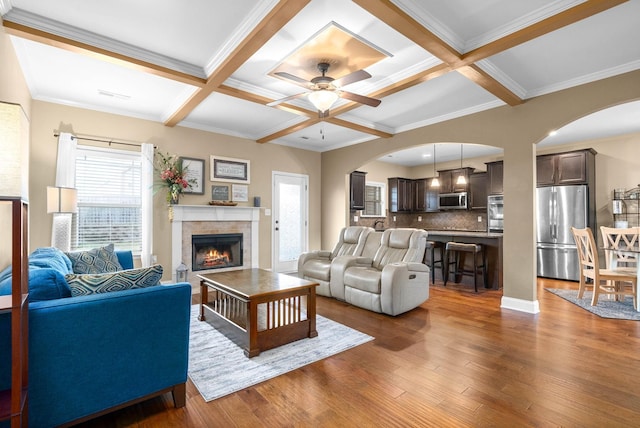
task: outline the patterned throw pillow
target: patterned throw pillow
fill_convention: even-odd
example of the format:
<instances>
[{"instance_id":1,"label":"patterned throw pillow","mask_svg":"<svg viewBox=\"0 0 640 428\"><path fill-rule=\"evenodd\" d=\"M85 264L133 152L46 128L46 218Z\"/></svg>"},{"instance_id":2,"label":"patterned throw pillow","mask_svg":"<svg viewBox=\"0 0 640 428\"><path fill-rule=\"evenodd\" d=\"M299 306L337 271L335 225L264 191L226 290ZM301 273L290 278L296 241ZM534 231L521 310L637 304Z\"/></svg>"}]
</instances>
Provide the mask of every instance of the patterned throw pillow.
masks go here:
<instances>
[{"instance_id":1,"label":"patterned throw pillow","mask_svg":"<svg viewBox=\"0 0 640 428\"><path fill-rule=\"evenodd\" d=\"M122 268L114 251L114 244L110 244L106 246L87 251L71 252L64 253L71 259L72 269L75 274L96 274L110 272L115 272L123 269Z\"/></svg>"},{"instance_id":2,"label":"patterned throw pillow","mask_svg":"<svg viewBox=\"0 0 640 428\"><path fill-rule=\"evenodd\" d=\"M161 265L154 265L150 267L124 270L117 272L98 274L68 274L64 276L71 289L72 297L77 296L139 288L143 288L157 285L160 281L163 273L163 269Z\"/></svg>"}]
</instances>

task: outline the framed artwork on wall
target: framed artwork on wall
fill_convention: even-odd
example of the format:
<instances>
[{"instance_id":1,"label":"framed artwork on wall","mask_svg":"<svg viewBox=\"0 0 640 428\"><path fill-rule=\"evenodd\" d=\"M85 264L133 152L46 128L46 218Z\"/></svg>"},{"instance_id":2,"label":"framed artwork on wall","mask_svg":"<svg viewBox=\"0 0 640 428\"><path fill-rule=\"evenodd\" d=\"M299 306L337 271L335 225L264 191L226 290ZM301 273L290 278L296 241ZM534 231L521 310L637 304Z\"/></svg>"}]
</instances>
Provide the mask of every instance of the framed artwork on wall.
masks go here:
<instances>
[{"instance_id":1,"label":"framed artwork on wall","mask_svg":"<svg viewBox=\"0 0 640 428\"><path fill-rule=\"evenodd\" d=\"M184 189L183 193L199 194L204 195L204 176L205 160L185 157L180 157L183 169L186 169L186 179L191 182L191 188Z\"/></svg>"},{"instance_id":2,"label":"framed artwork on wall","mask_svg":"<svg viewBox=\"0 0 640 428\"><path fill-rule=\"evenodd\" d=\"M211 196L212 201L228 201L230 200L229 195L229 186L221 186L213 185L212 188L212 198Z\"/></svg>"},{"instance_id":3,"label":"framed artwork on wall","mask_svg":"<svg viewBox=\"0 0 640 428\"><path fill-rule=\"evenodd\" d=\"M210 155L211 169L211 181L237 182L249 184L250 180L250 161L241 159L221 157L220 156Z\"/></svg>"},{"instance_id":4,"label":"framed artwork on wall","mask_svg":"<svg viewBox=\"0 0 640 428\"><path fill-rule=\"evenodd\" d=\"M247 202L248 200L248 186L246 185L236 184L232 184L232 201L237 202Z\"/></svg>"}]
</instances>

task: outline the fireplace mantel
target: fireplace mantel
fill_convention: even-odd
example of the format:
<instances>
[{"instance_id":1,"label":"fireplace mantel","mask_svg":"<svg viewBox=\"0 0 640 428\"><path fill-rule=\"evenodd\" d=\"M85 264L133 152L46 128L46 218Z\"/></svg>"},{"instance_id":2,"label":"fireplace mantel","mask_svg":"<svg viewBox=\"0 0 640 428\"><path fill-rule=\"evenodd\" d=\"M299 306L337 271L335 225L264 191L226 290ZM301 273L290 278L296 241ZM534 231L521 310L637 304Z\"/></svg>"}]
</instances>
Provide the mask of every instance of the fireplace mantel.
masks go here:
<instances>
[{"instance_id":1,"label":"fireplace mantel","mask_svg":"<svg viewBox=\"0 0 640 428\"><path fill-rule=\"evenodd\" d=\"M190 264L190 256L187 260L183 251L183 223L190 222L250 222L251 237L250 254L250 263L249 267L255 268L259 267L258 259L259 253L259 230L260 208L254 207L240 207L197 205L174 205L169 208L172 210L172 279L175 280L175 272L180 263L184 261L185 263Z\"/></svg>"}]
</instances>

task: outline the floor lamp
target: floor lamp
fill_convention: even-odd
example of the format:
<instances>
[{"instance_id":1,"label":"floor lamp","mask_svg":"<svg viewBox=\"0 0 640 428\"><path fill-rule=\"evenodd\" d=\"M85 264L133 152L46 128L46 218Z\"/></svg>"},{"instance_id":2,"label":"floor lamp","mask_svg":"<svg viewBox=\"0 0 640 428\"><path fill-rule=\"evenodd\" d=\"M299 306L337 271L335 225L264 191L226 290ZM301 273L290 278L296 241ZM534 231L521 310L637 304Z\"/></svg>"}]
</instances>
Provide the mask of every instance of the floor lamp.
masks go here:
<instances>
[{"instance_id":1,"label":"floor lamp","mask_svg":"<svg viewBox=\"0 0 640 428\"><path fill-rule=\"evenodd\" d=\"M72 214L77 212L77 190L73 188L47 186L47 213L53 213L53 217L51 241L51 246L59 249L63 251L70 251L71 236Z\"/></svg>"}]
</instances>

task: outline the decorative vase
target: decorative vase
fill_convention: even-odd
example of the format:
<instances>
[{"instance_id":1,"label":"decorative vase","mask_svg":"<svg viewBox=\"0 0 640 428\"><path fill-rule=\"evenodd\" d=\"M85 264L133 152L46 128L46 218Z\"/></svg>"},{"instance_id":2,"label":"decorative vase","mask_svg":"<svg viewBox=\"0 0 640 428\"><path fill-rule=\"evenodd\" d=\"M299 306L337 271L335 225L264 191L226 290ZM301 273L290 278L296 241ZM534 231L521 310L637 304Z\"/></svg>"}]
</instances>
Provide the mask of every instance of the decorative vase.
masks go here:
<instances>
[{"instance_id":1,"label":"decorative vase","mask_svg":"<svg viewBox=\"0 0 640 428\"><path fill-rule=\"evenodd\" d=\"M168 200L171 205L175 205L179 204L179 202L180 190L178 185L173 185L169 187L169 189Z\"/></svg>"}]
</instances>

